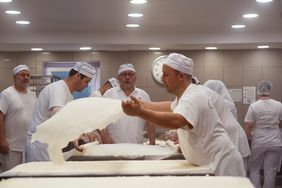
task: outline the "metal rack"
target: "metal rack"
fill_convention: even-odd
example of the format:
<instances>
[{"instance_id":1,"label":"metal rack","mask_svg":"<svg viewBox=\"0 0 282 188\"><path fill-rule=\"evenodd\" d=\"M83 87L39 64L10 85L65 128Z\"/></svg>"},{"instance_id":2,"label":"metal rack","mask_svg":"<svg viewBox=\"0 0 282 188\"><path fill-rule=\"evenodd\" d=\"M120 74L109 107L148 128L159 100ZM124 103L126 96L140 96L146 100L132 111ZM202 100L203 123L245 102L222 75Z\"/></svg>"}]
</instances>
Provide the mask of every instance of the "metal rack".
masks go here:
<instances>
[{"instance_id":1,"label":"metal rack","mask_svg":"<svg viewBox=\"0 0 282 188\"><path fill-rule=\"evenodd\" d=\"M38 95L43 88L47 85L51 83L56 81L61 80L61 78L56 76L50 76L44 75L46 76L39 75L35 75L37 76L31 76L30 80L30 84L29 86L30 90L34 91L35 92L36 92L37 97Z\"/></svg>"}]
</instances>

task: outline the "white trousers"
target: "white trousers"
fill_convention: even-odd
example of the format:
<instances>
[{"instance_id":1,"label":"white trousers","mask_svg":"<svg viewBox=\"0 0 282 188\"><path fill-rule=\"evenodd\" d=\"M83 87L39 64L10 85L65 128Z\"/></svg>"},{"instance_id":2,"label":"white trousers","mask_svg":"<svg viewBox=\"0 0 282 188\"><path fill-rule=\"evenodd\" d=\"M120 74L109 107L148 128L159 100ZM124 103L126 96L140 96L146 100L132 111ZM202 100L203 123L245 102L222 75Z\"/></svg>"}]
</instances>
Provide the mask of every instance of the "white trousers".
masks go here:
<instances>
[{"instance_id":1,"label":"white trousers","mask_svg":"<svg viewBox=\"0 0 282 188\"><path fill-rule=\"evenodd\" d=\"M256 188L261 188L261 184L260 171L262 168L264 171L264 183L263 187L266 188L275 188L275 178L280 160L280 156L282 151L282 147L267 147L263 148L255 148L251 150L251 154L249 160L248 166L249 172L249 177L251 181Z\"/></svg>"}]
</instances>

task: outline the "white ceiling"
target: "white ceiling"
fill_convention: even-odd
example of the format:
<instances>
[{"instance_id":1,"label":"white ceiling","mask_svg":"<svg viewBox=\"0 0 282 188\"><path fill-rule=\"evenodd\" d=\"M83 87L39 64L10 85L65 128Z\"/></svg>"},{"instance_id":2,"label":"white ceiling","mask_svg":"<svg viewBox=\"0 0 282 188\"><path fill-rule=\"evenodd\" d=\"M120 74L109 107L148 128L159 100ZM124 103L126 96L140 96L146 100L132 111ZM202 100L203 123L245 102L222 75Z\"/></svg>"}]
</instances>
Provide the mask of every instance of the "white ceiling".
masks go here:
<instances>
[{"instance_id":1,"label":"white ceiling","mask_svg":"<svg viewBox=\"0 0 282 188\"><path fill-rule=\"evenodd\" d=\"M91 46L93 51L98 50L146 50L152 46L157 46L164 50L193 50L202 49L206 46L217 46L221 49L255 49L257 45L269 45L273 48L282 48L282 0L273 0L273 2L266 4L262 4L258 3L254 0L149 0L145 5L134 5L129 3L129 0L13 0L13 2L8 4L0 3L0 51L29 51L31 47L42 47L46 51L78 51L80 46ZM257 18L247 20L241 16L249 12L260 14ZM127 13L136 12L144 14L143 18L128 18ZM4 12L9 9L17 9L23 13L19 15L8 15ZM246 28L238 30L231 29L231 24L245 24ZM19 25L14 22L21 19L25 19L31 21L30 25ZM124 26L129 23L137 23L141 25L139 28L128 28Z\"/></svg>"}]
</instances>

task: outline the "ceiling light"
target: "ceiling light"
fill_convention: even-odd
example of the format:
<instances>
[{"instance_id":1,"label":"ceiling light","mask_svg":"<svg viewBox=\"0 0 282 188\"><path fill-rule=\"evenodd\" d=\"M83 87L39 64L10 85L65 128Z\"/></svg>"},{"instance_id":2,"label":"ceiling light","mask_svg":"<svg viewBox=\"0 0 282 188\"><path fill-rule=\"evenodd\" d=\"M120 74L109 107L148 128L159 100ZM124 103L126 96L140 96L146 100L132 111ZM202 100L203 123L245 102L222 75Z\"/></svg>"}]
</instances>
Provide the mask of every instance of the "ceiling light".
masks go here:
<instances>
[{"instance_id":1,"label":"ceiling light","mask_svg":"<svg viewBox=\"0 0 282 188\"><path fill-rule=\"evenodd\" d=\"M243 17L246 18L254 18L258 17L258 14L254 14L250 13L252 14L244 14Z\"/></svg>"},{"instance_id":2,"label":"ceiling light","mask_svg":"<svg viewBox=\"0 0 282 188\"><path fill-rule=\"evenodd\" d=\"M160 48L158 47L149 47L149 50L160 50Z\"/></svg>"},{"instance_id":3,"label":"ceiling light","mask_svg":"<svg viewBox=\"0 0 282 188\"><path fill-rule=\"evenodd\" d=\"M205 47L205 49L210 50L215 50L219 48L215 47Z\"/></svg>"},{"instance_id":4,"label":"ceiling light","mask_svg":"<svg viewBox=\"0 0 282 188\"><path fill-rule=\"evenodd\" d=\"M0 2L5 3L12 2L12 0L0 0Z\"/></svg>"},{"instance_id":5,"label":"ceiling light","mask_svg":"<svg viewBox=\"0 0 282 188\"><path fill-rule=\"evenodd\" d=\"M43 51L43 48L31 48L31 51Z\"/></svg>"},{"instance_id":6,"label":"ceiling light","mask_svg":"<svg viewBox=\"0 0 282 188\"><path fill-rule=\"evenodd\" d=\"M144 16L142 15L144 14L136 13L132 13L128 14L129 17L133 17L136 18Z\"/></svg>"},{"instance_id":7,"label":"ceiling light","mask_svg":"<svg viewBox=\"0 0 282 188\"><path fill-rule=\"evenodd\" d=\"M268 3L274 1L272 0L256 0L257 2L262 3Z\"/></svg>"},{"instance_id":8,"label":"ceiling light","mask_svg":"<svg viewBox=\"0 0 282 188\"><path fill-rule=\"evenodd\" d=\"M263 45L261 46L257 46L258 49L266 49L270 47L271 46Z\"/></svg>"},{"instance_id":9,"label":"ceiling light","mask_svg":"<svg viewBox=\"0 0 282 188\"><path fill-rule=\"evenodd\" d=\"M80 47L80 50L91 50L91 47Z\"/></svg>"},{"instance_id":10,"label":"ceiling light","mask_svg":"<svg viewBox=\"0 0 282 188\"><path fill-rule=\"evenodd\" d=\"M17 24L20 24L25 25L30 24L30 22L28 21L21 20L23 21L16 21Z\"/></svg>"},{"instance_id":11,"label":"ceiling light","mask_svg":"<svg viewBox=\"0 0 282 188\"><path fill-rule=\"evenodd\" d=\"M245 28L247 26L243 25L232 25L231 27L236 29Z\"/></svg>"},{"instance_id":12,"label":"ceiling light","mask_svg":"<svg viewBox=\"0 0 282 188\"><path fill-rule=\"evenodd\" d=\"M127 24L126 27L136 28L141 26L137 24L136 24Z\"/></svg>"},{"instance_id":13,"label":"ceiling light","mask_svg":"<svg viewBox=\"0 0 282 188\"><path fill-rule=\"evenodd\" d=\"M8 10L4 12L7 14L11 14L16 15L17 14L21 14L21 12L20 11L12 10Z\"/></svg>"},{"instance_id":14,"label":"ceiling light","mask_svg":"<svg viewBox=\"0 0 282 188\"><path fill-rule=\"evenodd\" d=\"M143 4L147 3L147 0L131 0L130 3L135 4Z\"/></svg>"}]
</instances>

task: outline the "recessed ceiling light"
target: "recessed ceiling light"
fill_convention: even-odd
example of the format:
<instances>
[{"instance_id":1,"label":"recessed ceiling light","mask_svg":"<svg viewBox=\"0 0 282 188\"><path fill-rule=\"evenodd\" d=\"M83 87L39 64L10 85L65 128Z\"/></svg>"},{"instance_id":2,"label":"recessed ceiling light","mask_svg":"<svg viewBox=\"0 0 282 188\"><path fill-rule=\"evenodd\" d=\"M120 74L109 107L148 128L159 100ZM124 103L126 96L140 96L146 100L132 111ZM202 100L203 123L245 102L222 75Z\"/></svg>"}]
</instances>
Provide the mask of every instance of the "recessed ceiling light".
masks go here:
<instances>
[{"instance_id":1,"label":"recessed ceiling light","mask_svg":"<svg viewBox=\"0 0 282 188\"><path fill-rule=\"evenodd\" d=\"M127 24L126 27L136 28L141 26L137 24L136 24Z\"/></svg>"},{"instance_id":2,"label":"recessed ceiling light","mask_svg":"<svg viewBox=\"0 0 282 188\"><path fill-rule=\"evenodd\" d=\"M268 3L274 1L272 0L256 0L257 2L262 3Z\"/></svg>"},{"instance_id":3,"label":"recessed ceiling light","mask_svg":"<svg viewBox=\"0 0 282 188\"><path fill-rule=\"evenodd\" d=\"M12 0L0 0L0 2L5 3L12 2Z\"/></svg>"},{"instance_id":4,"label":"recessed ceiling light","mask_svg":"<svg viewBox=\"0 0 282 188\"><path fill-rule=\"evenodd\" d=\"M149 50L160 50L160 48L158 47L149 47Z\"/></svg>"},{"instance_id":5,"label":"recessed ceiling light","mask_svg":"<svg viewBox=\"0 0 282 188\"><path fill-rule=\"evenodd\" d=\"M135 4L143 4L147 3L147 0L131 0L130 3Z\"/></svg>"},{"instance_id":6,"label":"recessed ceiling light","mask_svg":"<svg viewBox=\"0 0 282 188\"><path fill-rule=\"evenodd\" d=\"M215 47L205 47L205 49L210 50L215 50L219 48Z\"/></svg>"},{"instance_id":7,"label":"recessed ceiling light","mask_svg":"<svg viewBox=\"0 0 282 188\"><path fill-rule=\"evenodd\" d=\"M142 15L144 14L136 13L132 13L128 14L129 17L133 17L136 18L144 16Z\"/></svg>"},{"instance_id":8,"label":"recessed ceiling light","mask_svg":"<svg viewBox=\"0 0 282 188\"><path fill-rule=\"evenodd\" d=\"M253 13L249 14L244 14L243 17L246 18L254 18L258 17L258 14L254 14Z\"/></svg>"},{"instance_id":9,"label":"recessed ceiling light","mask_svg":"<svg viewBox=\"0 0 282 188\"><path fill-rule=\"evenodd\" d=\"M43 48L31 48L31 51L43 51Z\"/></svg>"},{"instance_id":10,"label":"recessed ceiling light","mask_svg":"<svg viewBox=\"0 0 282 188\"><path fill-rule=\"evenodd\" d=\"M262 46L257 46L258 49L266 49L270 47L271 46L265 45L260 45Z\"/></svg>"},{"instance_id":11,"label":"recessed ceiling light","mask_svg":"<svg viewBox=\"0 0 282 188\"><path fill-rule=\"evenodd\" d=\"M16 21L17 24L26 25L31 23L28 21L22 20L20 21Z\"/></svg>"},{"instance_id":12,"label":"recessed ceiling light","mask_svg":"<svg viewBox=\"0 0 282 188\"><path fill-rule=\"evenodd\" d=\"M230 27L237 29L245 28L247 26L243 25L233 25Z\"/></svg>"},{"instance_id":13,"label":"recessed ceiling light","mask_svg":"<svg viewBox=\"0 0 282 188\"><path fill-rule=\"evenodd\" d=\"M91 47L80 47L80 50L91 50Z\"/></svg>"},{"instance_id":14,"label":"recessed ceiling light","mask_svg":"<svg viewBox=\"0 0 282 188\"><path fill-rule=\"evenodd\" d=\"M11 14L16 15L17 14L21 14L21 12L20 11L12 10L8 10L4 12L7 14Z\"/></svg>"}]
</instances>

